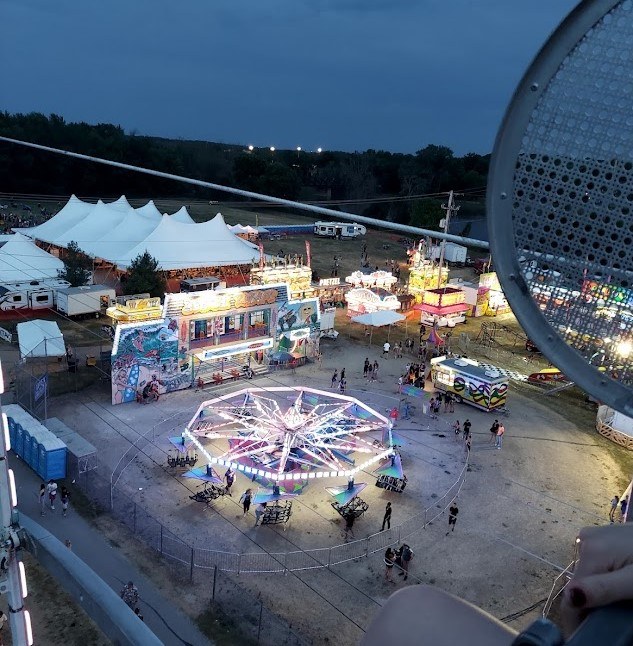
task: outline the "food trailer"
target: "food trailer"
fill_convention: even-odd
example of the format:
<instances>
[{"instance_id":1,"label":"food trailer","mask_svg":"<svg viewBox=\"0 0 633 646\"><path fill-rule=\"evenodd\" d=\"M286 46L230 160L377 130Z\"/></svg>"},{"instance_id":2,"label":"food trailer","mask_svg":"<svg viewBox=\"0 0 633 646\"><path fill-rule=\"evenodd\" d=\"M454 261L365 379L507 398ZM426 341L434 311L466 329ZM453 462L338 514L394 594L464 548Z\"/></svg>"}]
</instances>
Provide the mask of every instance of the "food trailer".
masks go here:
<instances>
[{"instance_id":1,"label":"food trailer","mask_svg":"<svg viewBox=\"0 0 633 646\"><path fill-rule=\"evenodd\" d=\"M505 406L508 386L508 379L492 366L480 364L476 361L465 358L449 359L443 356L431 360L431 377L435 388L440 391L454 394L458 403L467 403L489 412L501 407Z\"/></svg>"}]
</instances>

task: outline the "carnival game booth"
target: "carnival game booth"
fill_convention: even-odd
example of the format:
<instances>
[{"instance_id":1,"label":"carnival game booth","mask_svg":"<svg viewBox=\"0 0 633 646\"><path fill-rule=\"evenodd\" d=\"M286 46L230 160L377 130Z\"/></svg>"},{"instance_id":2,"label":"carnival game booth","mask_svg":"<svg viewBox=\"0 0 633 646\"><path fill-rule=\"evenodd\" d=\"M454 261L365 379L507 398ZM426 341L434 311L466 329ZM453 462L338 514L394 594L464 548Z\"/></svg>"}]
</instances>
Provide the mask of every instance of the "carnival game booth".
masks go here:
<instances>
[{"instance_id":1,"label":"carnival game booth","mask_svg":"<svg viewBox=\"0 0 633 646\"><path fill-rule=\"evenodd\" d=\"M458 403L466 403L486 411L492 411L505 405L508 386L508 379L493 367L481 365L476 361L464 358L452 359L442 356L431 360L431 378L434 386L437 390L454 394Z\"/></svg>"},{"instance_id":2,"label":"carnival game booth","mask_svg":"<svg viewBox=\"0 0 633 646\"><path fill-rule=\"evenodd\" d=\"M420 261L411 268L409 275L408 292L413 295L418 303L422 302L423 293L428 290L446 286L448 282L449 272L448 268L444 267L441 270L436 264L429 261Z\"/></svg>"},{"instance_id":3,"label":"carnival game booth","mask_svg":"<svg viewBox=\"0 0 633 646\"><path fill-rule=\"evenodd\" d=\"M267 371L272 353L280 351L308 359L317 354L320 322L318 302L314 298L296 302L290 298L287 284L278 284L189 293L166 294L161 321L119 325L116 330L112 353L112 400L114 404L134 401L149 388L148 393L161 394L195 385L218 384Z\"/></svg>"},{"instance_id":4,"label":"carnival game booth","mask_svg":"<svg viewBox=\"0 0 633 646\"><path fill-rule=\"evenodd\" d=\"M311 298L315 293L311 283L312 271L310 267L302 264L301 260L297 257L296 262L281 261L277 260L267 263L263 266L253 267L250 273L250 285L257 286L274 285L284 283L289 286L291 298L296 299Z\"/></svg>"},{"instance_id":5,"label":"carnival game booth","mask_svg":"<svg viewBox=\"0 0 633 646\"><path fill-rule=\"evenodd\" d=\"M345 299L348 307L347 312L347 316L351 318L358 316L362 314L388 310L389 311L396 311L400 309L401 304L397 296L386 290L377 288L372 289L364 288L355 288L345 294Z\"/></svg>"},{"instance_id":6,"label":"carnival game booth","mask_svg":"<svg viewBox=\"0 0 633 646\"><path fill-rule=\"evenodd\" d=\"M454 327L457 323L465 322L465 312L469 311L470 307L465 302L465 293L460 288L454 287L442 287L444 288L426 290L422 295L422 303L414 307L421 311L421 323L435 327L443 327L443 326Z\"/></svg>"},{"instance_id":7,"label":"carnival game booth","mask_svg":"<svg viewBox=\"0 0 633 646\"><path fill-rule=\"evenodd\" d=\"M481 305L478 300L478 306L482 307L486 316L494 316L511 312L509 304L505 297L499 282L496 272L489 272L480 275L479 286L479 292L481 300Z\"/></svg>"},{"instance_id":8,"label":"carnival game booth","mask_svg":"<svg viewBox=\"0 0 633 646\"><path fill-rule=\"evenodd\" d=\"M316 296L323 307L345 307L345 295L352 287L350 284L343 282L336 276L331 278L322 278L312 284Z\"/></svg>"},{"instance_id":9,"label":"carnival game booth","mask_svg":"<svg viewBox=\"0 0 633 646\"><path fill-rule=\"evenodd\" d=\"M360 271L353 272L353 273L345 278L345 282L356 287L361 287L375 289L381 289L391 291L397 282L397 278L390 272L380 270L370 273L364 273Z\"/></svg>"}]
</instances>

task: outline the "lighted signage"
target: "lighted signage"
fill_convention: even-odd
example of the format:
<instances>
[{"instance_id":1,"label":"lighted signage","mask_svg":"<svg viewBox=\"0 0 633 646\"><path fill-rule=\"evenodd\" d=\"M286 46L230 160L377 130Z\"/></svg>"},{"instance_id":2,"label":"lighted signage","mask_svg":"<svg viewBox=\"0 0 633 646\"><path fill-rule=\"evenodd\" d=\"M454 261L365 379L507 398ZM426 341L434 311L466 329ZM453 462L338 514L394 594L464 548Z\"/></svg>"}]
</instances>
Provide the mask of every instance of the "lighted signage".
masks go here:
<instances>
[{"instance_id":1,"label":"lighted signage","mask_svg":"<svg viewBox=\"0 0 633 646\"><path fill-rule=\"evenodd\" d=\"M292 294L301 293L312 290L311 284L312 270L306 266L287 266L268 266L261 268L252 268L250 278L251 285L267 285L283 283L287 283Z\"/></svg>"},{"instance_id":2,"label":"lighted signage","mask_svg":"<svg viewBox=\"0 0 633 646\"><path fill-rule=\"evenodd\" d=\"M379 270L366 275L360 271L353 272L351 275L346 277L345 281L355 286L375 287L384 288L389 288L397 282L397 278L389 272Z\"/></svg>"},{"instance_id":3,"label":"lighted signage","mask_svg":"<svg viewBox=\"0 0 633 646\"><path fill-rule=\"evenodd\" d=\"M192 295L184 304L180 313L184 316L220 311L228 311L247 308L274 303L278 297L278 291L275 289L243 291L236 290L216 291L205 292L203 296L196 297Z\"/></svg>"},{"instance_id":4,"label":"lighted signage","mask_svg":"<svg viewBox=\"0 0 633 646\"><path fill-rule=\"evenodd\" d=\"M326 278L324 279L320 279L319 282L319 286L322 287L337 286L341 285L340 278Z\"/></svg>"}]
</instances>

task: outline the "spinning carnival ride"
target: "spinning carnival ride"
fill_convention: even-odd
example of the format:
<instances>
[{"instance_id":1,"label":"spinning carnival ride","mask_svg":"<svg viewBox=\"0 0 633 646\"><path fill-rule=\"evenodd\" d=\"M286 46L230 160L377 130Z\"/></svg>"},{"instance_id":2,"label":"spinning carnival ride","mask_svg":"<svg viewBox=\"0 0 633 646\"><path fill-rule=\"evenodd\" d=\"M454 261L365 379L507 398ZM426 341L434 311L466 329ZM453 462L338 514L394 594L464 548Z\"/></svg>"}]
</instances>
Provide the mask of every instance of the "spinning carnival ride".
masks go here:
<instances>
[{"instance_id":1,"label":"spinning carnival ride","mask_svg":"<svg viewBox=\"0 0 633 646\"><path fill-rule=\"evenodd\" d=\"M394 452L390 420L352 397L303 387L273 387L269 388L249 388L208 400L201 405L183 435L210 464L230 467L245 474L265 487L277 487L289 493L299 493L309 479L337 477L353 478L356 473L384 460Z\"/></svg>"}]
</instances>

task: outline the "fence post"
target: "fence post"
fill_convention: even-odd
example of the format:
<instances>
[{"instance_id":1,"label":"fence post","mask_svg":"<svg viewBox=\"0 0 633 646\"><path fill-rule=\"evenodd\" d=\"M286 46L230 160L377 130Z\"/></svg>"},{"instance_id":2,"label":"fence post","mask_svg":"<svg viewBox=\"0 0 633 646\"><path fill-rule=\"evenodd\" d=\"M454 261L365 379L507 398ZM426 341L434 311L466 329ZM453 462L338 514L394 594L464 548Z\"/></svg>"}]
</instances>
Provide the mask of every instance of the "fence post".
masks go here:
<instances>
[{"instance_id":1,"label":"fence post","mask_svg":"<svg viewBox=\"0 0 633 646\"><path fill-rule=\"evenodd\" d=\"M195 548L191 547L190 564L190 581L193 582L194 580L194 549Z\"/></svg>"},{"instance_id":2,"label":"fence post","mask_svg":"<svg viewBox=\"0 0 633 646\"><path fill-rule=\"evenodd\" d=\"M160 527L160 542L159 551L162 556L163 553L163 526L161 522Z\"/></svg>"},{"instance_id":3,"label":"fence post","mask_svg":"<svg viewBox=\"0 0 633 646\"><path fill-rule=\"evenodd\" d=\"M260 642L261 628L262 622L263 608L263 604L260 600L260 608L259 619L258 628L257 641L258 645Z\"/></svg>"},{"instance_id":4,"label":"fence post","mask_svg":"<svg viewBox=\"0 0 633 646\"><path fill-rule=\"evenodd\" d=\"M212 600L214 600L215 599L216 585L218 568L217 565L214 565L213 579L212 586Z\"/></svg>"}]
</instances>

